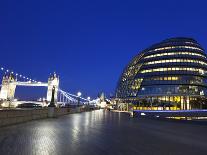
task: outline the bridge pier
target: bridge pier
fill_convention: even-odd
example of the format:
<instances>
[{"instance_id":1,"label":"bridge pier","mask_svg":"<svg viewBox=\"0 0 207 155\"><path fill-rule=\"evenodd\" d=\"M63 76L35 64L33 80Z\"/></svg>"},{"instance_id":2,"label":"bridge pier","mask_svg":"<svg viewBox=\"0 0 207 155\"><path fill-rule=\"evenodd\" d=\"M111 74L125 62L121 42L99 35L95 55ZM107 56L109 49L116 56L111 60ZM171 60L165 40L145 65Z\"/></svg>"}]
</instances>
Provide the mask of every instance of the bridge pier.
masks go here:
<instances>
[{"instance_id":1,"label":"bridge pier","mask_svg":"<svg viewBox=\"0 0 207 155\"><path fill-rule=\"evenodd\" d=\"M48 80L48 86L47 97L47 101L50 102L51 102L52 94L53 87L55 89L54 96L54 102L57 103L57 99L59 86L59 78L56 74L55 72L54 74L50 75L49 79Z\"/></svg>"}]
</instances>

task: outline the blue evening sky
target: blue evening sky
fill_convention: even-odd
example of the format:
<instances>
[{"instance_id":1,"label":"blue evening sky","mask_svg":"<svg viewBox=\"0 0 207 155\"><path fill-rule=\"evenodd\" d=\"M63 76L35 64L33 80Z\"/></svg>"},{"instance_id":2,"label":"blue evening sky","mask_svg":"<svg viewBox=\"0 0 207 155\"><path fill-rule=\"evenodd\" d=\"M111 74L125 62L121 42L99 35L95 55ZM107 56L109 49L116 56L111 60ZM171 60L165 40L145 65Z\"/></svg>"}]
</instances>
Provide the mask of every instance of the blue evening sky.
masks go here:
<instances>
[{"instance_id":1,"label":"blue evening sky","mask_svg":"<svg viewBox=\"0 0 207 155\"><path fill-rule=\"evenodd\" d=\"M36 79L40 81L46 81L50 73L56 71L60 76L60 87L64 90L74 93L80 91L86 96L91 96L96 97L99 91L103 91L108 95L114 92L118 79L123 69L132 58L140 51L153 44L161 41L166 38L180 36L193 37L207 50L207 2L203 0L141 0L61 0L0 0L0 52L1 54L0 65ZM24 98L29 96L38 97L45 96L46 88L17 88L17 97Z\"/></svg>"}]
</instances>

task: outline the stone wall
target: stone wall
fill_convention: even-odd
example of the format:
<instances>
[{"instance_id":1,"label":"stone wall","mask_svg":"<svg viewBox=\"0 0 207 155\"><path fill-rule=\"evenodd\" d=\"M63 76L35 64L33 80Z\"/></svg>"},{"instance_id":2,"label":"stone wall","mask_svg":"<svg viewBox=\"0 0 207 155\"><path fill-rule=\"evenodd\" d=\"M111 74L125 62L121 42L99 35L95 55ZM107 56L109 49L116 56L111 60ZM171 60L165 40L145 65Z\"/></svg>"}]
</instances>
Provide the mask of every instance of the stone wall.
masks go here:
<instances>
[{"instance_id":1,"label":"stone wall","mask_svg":"<svg viewBox=\"0 0 207 155\"><path fill-rule=\"evenodd\" d=\"M56 108L55 110L55 114L56 116L60 116L65 115L70 113L70 108Z\"/></svg>"},{"instance_id":2,"label":"stone wall","mask_svg":"<svg viewBox=\"0 0 207 155\"><path fill-rule=\"evenodd\" d=\"M42 108L44 109L14 109L0 110L0 127L24 122L34 120L46 118L48 118L48 109L46 108ZM69 114L80 112L89 111L85 108L84 108L78 107L80 108L55 108L55 115L56 117L64 115Z\"/></svg>"}]
</instances>

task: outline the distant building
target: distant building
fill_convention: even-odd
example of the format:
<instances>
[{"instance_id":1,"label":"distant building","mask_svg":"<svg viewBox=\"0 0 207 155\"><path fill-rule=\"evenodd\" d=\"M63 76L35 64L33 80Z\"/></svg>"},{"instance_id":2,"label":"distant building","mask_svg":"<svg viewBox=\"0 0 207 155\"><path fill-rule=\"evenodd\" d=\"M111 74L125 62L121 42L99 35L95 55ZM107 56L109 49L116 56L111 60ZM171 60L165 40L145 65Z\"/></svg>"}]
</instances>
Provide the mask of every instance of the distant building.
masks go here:
<instances>
[{"instance_id":1,"label":"distant building","mask_svg":"<svg viewBox=\"0 0 207 155\"><path fill-rule=\"evenodd\" d=\"M141 52L127 65L122 74L118 83L116 91L116 100L121 103L133 103L139 109L169 109L173 110L184 109L201 109L205 107L205 103L207 92L207 60L206 55L203 49L198 42L193 39L189 38L172 38L162 41L161 43L155 44Z\"/></svg>"},{"instance_id":2,"label":"distant building","mask_svg":"<svg viewBox=\"0 0 207 155\"><path fill-rule=\"evenodd\" d=\"M103 92L102 92L100 96L99 94L99 102L96 104L101 108L108 108L106 107L110 106L110 104L111 104L109 100L107 99L106 98Z\"/></svg>"}]
</instances>

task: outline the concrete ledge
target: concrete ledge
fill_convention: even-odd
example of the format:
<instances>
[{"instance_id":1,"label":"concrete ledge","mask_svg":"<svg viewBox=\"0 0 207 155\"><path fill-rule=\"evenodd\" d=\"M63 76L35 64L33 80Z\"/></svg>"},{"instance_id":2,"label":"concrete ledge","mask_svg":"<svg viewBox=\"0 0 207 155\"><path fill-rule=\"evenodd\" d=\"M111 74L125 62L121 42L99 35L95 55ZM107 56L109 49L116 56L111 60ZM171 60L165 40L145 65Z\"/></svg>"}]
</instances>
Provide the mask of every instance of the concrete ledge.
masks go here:
<instances>
[{"instance_id":1,"label":"concrete ledge","mask_svg":"<svg viewBox=\"0 0 207 155\"><path fill-rule=\"evenodd\" d=\"M0 127L14 124L21 123L33 120L48 118L49 118L48 113L48 108L43 108L41 109L12 109L0 110ZM55 117L58 117L64 115L76 113L81 112L90 111L86 108L88 107L79 107L75 108L55 108Z\"/></svg>"}]
</instances>

